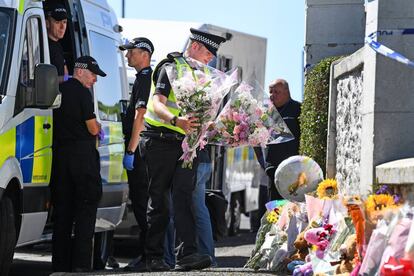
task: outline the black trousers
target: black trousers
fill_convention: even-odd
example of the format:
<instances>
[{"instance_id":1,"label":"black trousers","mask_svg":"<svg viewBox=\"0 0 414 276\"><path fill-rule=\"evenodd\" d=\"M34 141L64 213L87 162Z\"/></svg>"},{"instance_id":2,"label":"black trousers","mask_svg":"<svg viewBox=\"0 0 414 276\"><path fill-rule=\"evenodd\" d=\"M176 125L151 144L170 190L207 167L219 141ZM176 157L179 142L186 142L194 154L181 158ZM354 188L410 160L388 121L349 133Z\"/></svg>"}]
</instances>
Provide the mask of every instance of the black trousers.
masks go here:
<instances>
[{"instance_id":1,"label":"black trousers","mask_svg":"<svg viewBox=\"0 0 414 276\"><path fill-rule=\"evenodd\" d=\"M275 166L275 169L268 169L267 172L269 180L268 185L268 197L269 201L275 200L279 200L284 199L280 194L276 188L274 179L276 168Z\"/></svg>"},{"instance_id":2,"label":"black trousers","mask_svg":"<svg viewBox=\"0 0 414 276\"><path fill-rule=\"evenodd\" d=\"M99 153L97 151L93 142L82 143L81 142L66 146L54 146L53 151L51 190L53 208L53 212L52 263L54 271L70 272L76 269L91 270L92 266L92 245L95 226L97 207L102 194L102 187L100 173ZM74 239L70 238L74 227Z\"/></svg>"},{"instance_id":3,"label":"black trousers","mask_svg":"<svg viewBox=\"0 0 414 276\"><path fill-rule=\"evenodd\" d=\"M138 249L138 256L140 255L145 256L145 241L147 233L147 220L146 216L148 199L148 178L146 168L144 161L140 155L139 150L136 149L134 159L134 169L130 171L127 170L129 190L129 197L131 201L133 212L140 229ZM126 148L129 142L127 141Z\"/></svg>"},{"instance_id":4,"label":"black trousers","mask_svg":"<svg viewBox=\"0 0 414 276\"><path fill-rule=\"evenodd\" d=\"M182 156L181 141L173 140L165 140L158 138L154 138L144 137L141 141L140 147L146 164L149 178L149 197L147 214L148 228L145 247L147 258L154 259L162 259L164 256L164 241L169 219L169 207L170 193L172 190L172 196L174 212L174 219L177 238L183 242L183 256L197 252L195 223L192 198L192 193L194 189L197 166L195 161L192 169L186 169L182 168L182 162L178 160Z\"/></svg>"}]
</instances>

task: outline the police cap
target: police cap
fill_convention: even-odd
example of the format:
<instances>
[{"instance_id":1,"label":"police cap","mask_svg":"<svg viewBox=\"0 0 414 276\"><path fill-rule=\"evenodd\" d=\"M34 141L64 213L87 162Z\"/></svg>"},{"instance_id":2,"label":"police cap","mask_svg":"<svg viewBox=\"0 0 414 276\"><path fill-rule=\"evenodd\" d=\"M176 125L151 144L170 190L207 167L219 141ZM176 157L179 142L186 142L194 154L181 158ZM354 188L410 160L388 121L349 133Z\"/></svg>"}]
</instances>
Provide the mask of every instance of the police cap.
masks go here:
<instances>
[{"instance_id":1,"label":"police cap","mask_svg":"<svg viewBox=\"0 0 414 276\"><path fill-rule=\"evenodd\" d=\"M226 39L220 36L212 34L207 32L192 28L190 28L191 35L190 38L194 41L200 42L201 43L215 56L216 56L218 48L219 48L220 44L226 41Z\"/></svg>"},{"instance_id":2,"label":"police cap","mask_svg":"<svg viewBox=\"0 0 414 276\"><path fill-rule=\"evenodd\" d=\"M51 4L46 7L45 6L45 11L46 17L51 17L57 21L60 21L68 18L67 10L66 9L63 5L55 3L53 4Z\"/></svg>"},{"instance_id":3,"label":"police cap","mask_svg":"<svg viewBox=\"0 0 414 276\"><path fill-rule=\"evenodd\" d=\"M74 68L87 69L96 74L97 75L104 77L106 76L106 73L105 73L100 69L98 64L95 59L90 56L82 56L78 58L77 58L75 62Z\"/></svg>"},{"instance_id":4,"label":"police cap","mask_svg":"<svg viewBox=\"0 0 414 276\"><path fill-rule=\"evenodd\" d=\"M148 39L144 37L137 37L139 38L135 38L127 43L123 45L119 46L119 49L123 51L126 50L137 48L145 50L151 54L154 52L154 47L151 41Z\"/></svg>"}]
</instances>

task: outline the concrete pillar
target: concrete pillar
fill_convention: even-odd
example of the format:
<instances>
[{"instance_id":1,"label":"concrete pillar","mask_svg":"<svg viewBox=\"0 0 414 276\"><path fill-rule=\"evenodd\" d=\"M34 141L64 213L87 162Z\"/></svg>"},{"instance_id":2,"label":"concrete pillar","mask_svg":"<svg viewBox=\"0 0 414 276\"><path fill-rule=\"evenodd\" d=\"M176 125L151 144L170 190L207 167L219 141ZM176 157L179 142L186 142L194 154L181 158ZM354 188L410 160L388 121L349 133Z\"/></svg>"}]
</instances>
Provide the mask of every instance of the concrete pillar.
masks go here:
<instances>
[{"instance_id":1,"label":"concrete pillar","mask_svg":"<svg viewBox=\"0 0 414 276\"><path fill-rule=\"evenodd\" d=\"M364 42L365 21L364 0L306 0L305 25L305 41L304 58L305 67L312 66L321 60L326 57L350 54L362 47Z\"/></svg>"},{"instance_id":2,"label":"concrete pillar","mask_svg":"<svg viewBox=\"0 0 414 276\"><path fill-rule=\"evenodd\" d=\"M364 61L364 90L362 100L362 126L361 157L361 192L365 193L375 181L375 167L379 164L398 159L414 156L414 69L396 61L375 53L374 51L366 46ZM412 28L414 24L414 1L398 0L375 0L367 3L367 12L366 35L379 31L382 35L378 36L377 41L413 60L414 60L414 35L402 35L391 31L397 29Z\"/></svg>"}]
</instances>

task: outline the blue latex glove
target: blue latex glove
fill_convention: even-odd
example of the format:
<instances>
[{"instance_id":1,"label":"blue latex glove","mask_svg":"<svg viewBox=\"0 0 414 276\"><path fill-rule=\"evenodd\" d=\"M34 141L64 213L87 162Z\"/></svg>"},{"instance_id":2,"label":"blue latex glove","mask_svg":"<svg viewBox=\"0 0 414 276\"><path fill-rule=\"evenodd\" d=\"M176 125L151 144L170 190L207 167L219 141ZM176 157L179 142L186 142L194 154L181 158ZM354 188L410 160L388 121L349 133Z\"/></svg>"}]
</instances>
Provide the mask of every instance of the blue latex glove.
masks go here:
<instances>
[{"instance_id":1,"label":"blue latex glove","mask_svg":"<svg viewBox=\"0 0 414 276\"><path fill-rule=\"evenodd\" d=\"M134 154L130 154L126 153L124 155L123 161L123 165L126 170L131 170L135 167L133 166L134 160Z\"/></svg>"},{"instance_id":2,"label":"blue latex glove","mask_svg":"<svg viewBox=\"0 0 414 276\"><path fill-rule=\"evenodd\" d=\"M103 141L105 137L105 133L103 129L104 128L101 128L98 134L98 139L101 141Z\"/></svg>"}]
</instances>

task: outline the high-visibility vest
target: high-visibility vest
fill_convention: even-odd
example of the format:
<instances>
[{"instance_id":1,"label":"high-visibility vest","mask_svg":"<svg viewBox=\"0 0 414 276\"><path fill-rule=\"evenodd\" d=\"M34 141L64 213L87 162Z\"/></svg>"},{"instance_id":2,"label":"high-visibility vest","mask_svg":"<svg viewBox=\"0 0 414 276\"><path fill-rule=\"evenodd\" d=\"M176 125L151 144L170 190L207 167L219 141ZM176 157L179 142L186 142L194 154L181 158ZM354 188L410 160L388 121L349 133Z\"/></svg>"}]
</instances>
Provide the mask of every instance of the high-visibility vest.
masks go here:
<instances>
[{"instance_id":1,"label":"high-visibility vest","mask_svg":"<svg viewBox=\"0 0 414 276\"><path fill-rule=\"evenodd\" d=\"M156 127L163 127L185 135L184 130L177 126L170 125L170 122L166 122L157 115L154 111L153 101L152 99L156 88L152 85L151 93L149 99L146 112L144 117L146 122L150 125ZM171 88L166 104L169 111L175 116L179 117L180 111L179 107L178 107L176 98L172 88ZM183 73L183 67L187 67L188 69L193 70L188 64L183 57L173 58L177 68L177 76L178 78L182 77Z\"/></svg>"}]
</instances>

